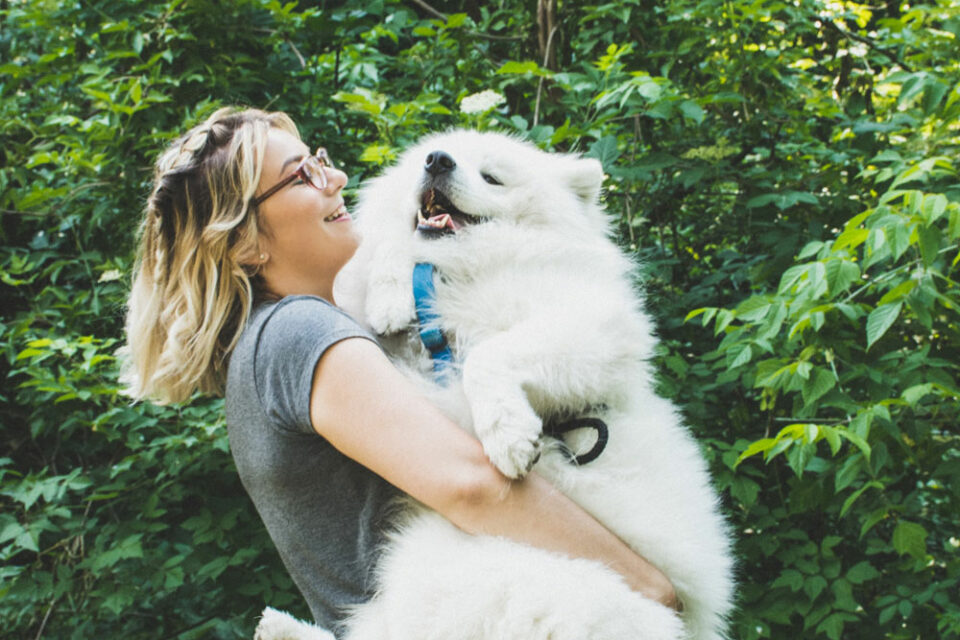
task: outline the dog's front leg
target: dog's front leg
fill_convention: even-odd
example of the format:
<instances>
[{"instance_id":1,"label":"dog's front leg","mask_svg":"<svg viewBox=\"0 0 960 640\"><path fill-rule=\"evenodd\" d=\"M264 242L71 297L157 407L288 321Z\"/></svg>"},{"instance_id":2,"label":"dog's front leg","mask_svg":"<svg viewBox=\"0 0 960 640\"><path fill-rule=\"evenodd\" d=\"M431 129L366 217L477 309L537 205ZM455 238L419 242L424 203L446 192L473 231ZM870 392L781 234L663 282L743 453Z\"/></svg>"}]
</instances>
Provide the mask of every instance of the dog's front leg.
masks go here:
<instances>
[{"instance_id":1,"label":"dog's front leg","mask_svg":"<svg viewBox=\"0 0 960 640\"><path fill-rule=\"evenodd\" d=\"M480 342L467 351L463 364L463 385L474 419L474 429L492 462L507 476L522 477L536 460L542 428L540 415L553 414L616 401L617 393L639 392L648 378L643 358L652 341L644 324L618 322L612 328L608 318L587 307L560 314L531 318Z\"/></svg>"},{"instance_id":2,"label":"dog's front leg","mask_svg":"<svg viewBox=\"0 0 960 640\"><path fill-rule=\"evenodd\" d=\"M529 373L528 350L521 345L524 333L515 329L487 339L470 349L463 363L463 387L472 411L474 429L489 459L505 475L511 478L523 477L537 460L539 453L539 441L542 431L542 421L531 406L524 389Z\"/></svg>"},{"instance_id":3,"label":"dog's front leg","mask_svg":"<svg viewBox=\"0 0 960 640\"><path fill-rule=\"evenodd\" d=\"M406 329L415 319L415 308L412 287L412 272L414 261L408 247L402 244L381 243L374 252L370 260L366 294L365 315L366 321L377 334L384 335L396 333Z\"/></svg>"}]
</instances>

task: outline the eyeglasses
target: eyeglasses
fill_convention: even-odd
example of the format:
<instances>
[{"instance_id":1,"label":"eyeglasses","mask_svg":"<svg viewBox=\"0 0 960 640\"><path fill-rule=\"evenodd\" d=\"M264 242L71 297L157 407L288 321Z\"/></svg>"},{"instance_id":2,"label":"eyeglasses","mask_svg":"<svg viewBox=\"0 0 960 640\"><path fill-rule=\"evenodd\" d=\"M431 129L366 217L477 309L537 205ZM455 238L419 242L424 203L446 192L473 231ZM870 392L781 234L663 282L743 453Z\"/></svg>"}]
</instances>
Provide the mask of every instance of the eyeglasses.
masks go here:
<instances>
[{"instance_id":1,"label":"eyeglasses","mask_svg":"<svg viewBox=\"0 0 960 640\"><path fill-rule=\"evenodd\" d=\"M298 178L321 192L328 184L326 169L332 169L333 165L325 148L320 147L314 155L304 157L291 175L285 178L258 197L254 199L254 205L259 205L269 197Z\"/></svg>"}]
</instances>

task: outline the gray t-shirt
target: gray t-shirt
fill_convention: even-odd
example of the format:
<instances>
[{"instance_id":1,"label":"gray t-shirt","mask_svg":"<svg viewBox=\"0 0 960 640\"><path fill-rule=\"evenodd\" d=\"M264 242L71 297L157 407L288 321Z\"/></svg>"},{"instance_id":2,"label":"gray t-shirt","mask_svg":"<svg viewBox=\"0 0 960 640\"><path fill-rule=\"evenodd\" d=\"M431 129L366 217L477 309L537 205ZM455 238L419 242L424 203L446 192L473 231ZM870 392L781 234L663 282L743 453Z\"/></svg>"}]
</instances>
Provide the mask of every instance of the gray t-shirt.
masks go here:
<instances>
[{"instance_id":1,"label":"gray t-shirt","mask_svg":"<svg viewBox=\"0 0 960 640\"><path fill-rule=\"evenodd\" d=\"M374 339L351 318L320 297L292 296L256 307L232 354L229 365L226 392L226 417L231 450L242 482L259 513L287 569L319 624L337 633L346 606L366 601L372 594L372 570L386 524L388 505L399 492L377 475L337 451L331 444L313 430L309 415L312 380L316 364L326 349L342 339L357 337Z\"/></svg>"}]
</instances>

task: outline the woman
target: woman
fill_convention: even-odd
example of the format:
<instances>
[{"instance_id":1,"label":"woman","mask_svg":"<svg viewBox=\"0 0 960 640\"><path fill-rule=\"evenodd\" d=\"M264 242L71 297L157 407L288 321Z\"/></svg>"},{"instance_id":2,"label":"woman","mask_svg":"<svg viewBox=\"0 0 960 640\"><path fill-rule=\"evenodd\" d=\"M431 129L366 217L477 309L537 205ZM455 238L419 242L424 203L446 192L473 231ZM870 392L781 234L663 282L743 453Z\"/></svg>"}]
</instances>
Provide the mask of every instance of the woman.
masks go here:
<instances>
[{"instance_id":1,"label":"woman","mask_svg":"<svg viewBox=\"0 0 960 640\"><path fill-rule=\"evenodd\" d=\"M293 578L320 625L336 629L346 607L371 597L369 578L387 518L387 506L400 490L427 505L467 532L500 536L571 556L597 560L618 571L635 591L675 608L675 592L666 577L535 473L515 482L501 475L487 459L478 441L438 412L390 363L370 335L334 305L333 278L356 250L358 240L340 194L348 178L321 152L311 155L287 115L251 110L222 109L174 143L157 162L154 188L144 215L127 320L130 360L126 376L133 396L165 402L186 400L195 390L225 394L230 443L240 476Z\"/></svg>"}]
</instances>

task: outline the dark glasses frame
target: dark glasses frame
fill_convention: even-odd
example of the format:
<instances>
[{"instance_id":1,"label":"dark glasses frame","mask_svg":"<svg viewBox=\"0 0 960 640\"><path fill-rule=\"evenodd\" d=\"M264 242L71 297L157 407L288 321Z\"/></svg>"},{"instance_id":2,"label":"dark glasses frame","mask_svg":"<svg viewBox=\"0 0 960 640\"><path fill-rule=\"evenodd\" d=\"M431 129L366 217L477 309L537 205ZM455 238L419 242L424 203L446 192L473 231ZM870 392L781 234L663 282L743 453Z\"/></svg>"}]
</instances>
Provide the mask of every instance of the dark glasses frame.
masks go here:
<instances>
[{"instance_id":1,"label":"dark glasses frame","mask_svg":"<svg viewBox=\"0 0 960 640\"><path fill-rule=\"evenodd\" d=\"M321 191L327 187L328 183L326 169L332 169L333 165L325 148L320 146L314 155L305 156L297 166L293 173L253 200L253 204L257 206L284 187L297 179L301 179L307 184Z\"/></svg>"}]
</instances>

